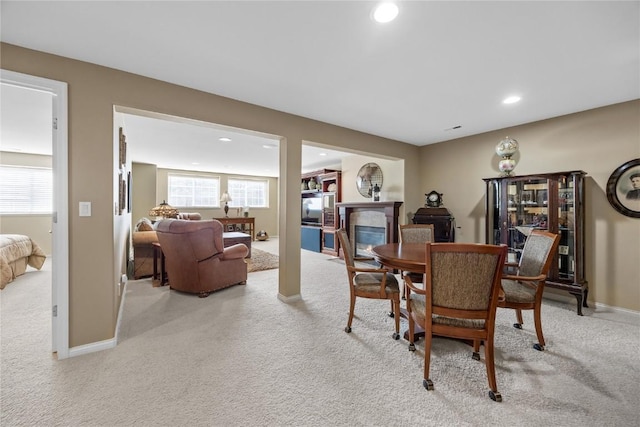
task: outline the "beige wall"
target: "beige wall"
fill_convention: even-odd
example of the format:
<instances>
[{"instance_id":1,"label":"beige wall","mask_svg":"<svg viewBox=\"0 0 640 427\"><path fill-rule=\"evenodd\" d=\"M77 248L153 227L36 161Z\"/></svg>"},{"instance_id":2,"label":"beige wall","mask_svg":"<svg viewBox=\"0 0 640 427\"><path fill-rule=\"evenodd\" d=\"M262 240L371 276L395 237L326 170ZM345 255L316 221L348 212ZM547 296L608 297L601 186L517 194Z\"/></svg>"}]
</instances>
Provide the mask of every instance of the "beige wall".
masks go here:
<instances>
[{"instance_id":1,"label":"beige wall","mask_svg":"<svg viewBox=\"0 0 640 427\"><path fill-rule=\"evenodd\" d=\"M444 205L454 214L458 228L455 240L465 242L485 242L485 185L481 178L500 176L497 166L499 159L494 150L497 143L507 135L516 139L521 145L515 175L575 170L586 171L586 277L589 283L589 301L640 311L640 220L621 215L609 205L606 195L607 179L617 167L632 159L640 158L640 100L624 103L428 146L421 147L421 183L425 191L436 190L444 194Z\"/></svg>"},{"instance_id":2,"label":"beige wall","mask_svg":"<svg viewBox=\"0 0 640 427\"><path fill-rule=\"evenodd\" d=\"M0 215L0 234L19 234L28 235L49 256L52 252L52 240L51 236L52 224L52 218L50 214L42 215ZM52 168L52 157L50 156L7 152L0 152L0 164L6 165L23 166L43 167Z\"/></svg>"},{"instance_id":3,"label":"beige wall","mask_svg":"<svg viewBox=\"0 0 640 427\"><path fill-rule=\"evenodd\" d=\"M113 273L121 263L121 236L128 234L131 220L125 225L114 213L114 190L117 177L114 168L114 105L193 119L280 136L280 178L278 182L279 212L278 232L280 239L279 295L284 299L294 298L301 293L300 262L300 195L301 147L303 141L312 141L338 148L344 147L359 152L369 152L384 158L404 159L406 170L418 171L419 151L417 147L214 95L95 65L2 43L0 49L2 68L13 71L68 83L69 153L69 251L70 263L69 292L70 348L114 337L118 299L114 297L119 273ZM78 201L92 201L92 216L78 218ZM412 187L416 198L422 191Z\"/></svg>"}]
</instances>

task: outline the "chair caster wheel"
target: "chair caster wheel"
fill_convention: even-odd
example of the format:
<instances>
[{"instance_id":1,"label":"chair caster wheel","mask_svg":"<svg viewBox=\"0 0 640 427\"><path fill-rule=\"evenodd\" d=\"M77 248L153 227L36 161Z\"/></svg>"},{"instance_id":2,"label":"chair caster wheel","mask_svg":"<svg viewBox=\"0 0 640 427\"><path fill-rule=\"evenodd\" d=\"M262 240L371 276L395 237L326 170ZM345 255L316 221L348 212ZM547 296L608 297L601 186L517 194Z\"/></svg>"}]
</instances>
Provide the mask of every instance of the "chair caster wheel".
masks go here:
<instances>
[{"instance_id":1,"label":"chair caster wheel","mask_svg":"<svg viewBox=\"0 0 640 427\"><path fill-rule=\"evenodd\" d=\"M478 352L473 352L472 357L472 359L479 361L480 361L480 356Z\"/></svg>"},{"instance_id":2,"label":"chair caster wheel","mask_svg":"<svg viewBox=\"0 0 640 427\"><path fill-rule=\"evenodd\" d=\"M392 336L394 340L399 340L400 336L400 334L396 332L394 332Z\"/></svg>"},{"instance_id":3,"label":"chair caster wheel","mask_svg":"<svg viewBox=\"0 0 640 427\"><path fill-rule=\"evenodd\" d=\"M394 318L394 312L388 312L388 316L392 318Z\"/></svg>"},{"instance_id":4,"label":"chair caster wheel","mask_svg":"<svg viewBox=\"0 0 640 427\"><path fill-rule=\"evenodd\" d=\"M518 329L522 329L522 325L518 323L514 323L513 326L514 328Z\"/></svg>"},{"instance_id":5,"label":"chair caster wheel","mask_svg":"<svg viewBox=\"0 0 640 427\"><path fill-rule=\"evenodd\" d=\"M533 345L533 348L538 351L544 351L544 347L542 346L538 343L537 343Z\"/></svg>"},{"instance_id":6,"label":"chair caster wheel","mask_svg":"<svg viewBox=\"0 0 640 427\"><path fill-rule=\"evenodd\" d=\"M352 328L348 326L347 327L346 326L344 330L346 333L350 333L352 330L350 329Z\"/></svg>"},{"instance_id":7,"label":"chair caster wheel","mask_svg":"<svg viewBox=\"0 0 640 427\"><path fill-rule=\"evenodd\" d=\"M410 343L408 346L408 350L412 352L413 352L417 349L416 348L414 344L415 343Z\"/></svg>"},{"instance_id":8,"label":"chair caster wheel","mask_svg":"<svg viewBox=\"0 0 640 427\"><path fill-rule=\"evenodd\" d=\"M433 382L429 379L424 379L423 381L423 385L425 388L426 389L430 391L434 389Z\"/></svg>"},{"instance_id":9,"label":"chair caster wheel","mask_svg":"<svg viewBox=\"0 0 640 427\"><path fill-rule=\"evenodd\" d=\"M498 402L502 402L502 398L500 393L499 392L495 392L490 390L489 393L489 397L494 401Z\"/></svg>"}]
</instances>

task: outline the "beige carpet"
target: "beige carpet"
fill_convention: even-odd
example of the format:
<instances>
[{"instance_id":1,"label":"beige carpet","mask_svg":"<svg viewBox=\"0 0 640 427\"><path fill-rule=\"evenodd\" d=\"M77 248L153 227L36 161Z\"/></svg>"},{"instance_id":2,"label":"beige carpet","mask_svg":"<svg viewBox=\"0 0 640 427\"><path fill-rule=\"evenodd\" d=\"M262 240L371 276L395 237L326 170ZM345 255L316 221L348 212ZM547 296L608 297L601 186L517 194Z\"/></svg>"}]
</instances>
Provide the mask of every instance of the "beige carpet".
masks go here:
<instances>
[{"instance_id":1,"label":"beige carpet","mask_svg":"<svg viewBox=\"0 0 640 427\"><path fill-rule=\"evenodd\" d=\"M18 279L1 292L1 367L0 426L15 426L329 426L639 426L640 371L637 364L640 347L640 322L638 316L587 307L583 318L575 314L575 298L568 304L546 301L542 312L548 351L538 352L530 347L535 340L531 313L525 313L524 330L513 329L514 312L498 310L496 334L496 378L504 401L497 404L488 398L485 364L471 359L469 347L457 341L435 338L431 366L435 390L429 393L422 387L423 341L418 341L416 353L409 353L406 340L392 340L393 320L386 315L389 303L372 300L357 301L352 334L345 334L349 300L344 263L330 262L328 256L305 251L302 263L302 300L288 305L278 299L278 269L250 273L246 286L234 286L212 294L207 298L151 287L149 278L127 283L119 342L116 348L60 361L52 360L50 349L50 299L45 284ZM45 275L36 272L21 277L34 279Z\"/></svg>"},{"instance_id":2,"label":"beige carpet","mask_svg":"<svg viewBox=\"0 0 640 427\"><path fill-rule=\"evenodd\" d=\"M251 258L246 259L248 271L249 273L266 270L275 269L279 268L279 256L271 253L258 249L254 247L251 251Z\"/></svg>"}]
</instances>

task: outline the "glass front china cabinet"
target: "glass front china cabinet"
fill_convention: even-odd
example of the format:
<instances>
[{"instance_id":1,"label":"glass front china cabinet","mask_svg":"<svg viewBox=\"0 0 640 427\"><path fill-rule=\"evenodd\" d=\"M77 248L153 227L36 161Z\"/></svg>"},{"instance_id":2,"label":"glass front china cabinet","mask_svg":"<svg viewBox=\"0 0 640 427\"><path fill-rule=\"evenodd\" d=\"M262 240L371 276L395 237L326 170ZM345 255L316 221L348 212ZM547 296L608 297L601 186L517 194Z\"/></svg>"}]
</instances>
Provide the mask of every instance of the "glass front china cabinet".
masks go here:
<instances>
[{"instance_id":1,"label":"glass front china cabinet","mask_svg":"<svg viewBox=\"0 0 640 427\"><path fill-rule=\"evenodd\" d=\"M562 172L522 176L510 176L484 179L486 186L486 242L490 244L505 244L509 247L508 262L518 262L528 233L535 228L561 234L559 246L547 278L546 286L567 291L577 298L577 313L582 316L582 307L587 307L588 286L585 279L584 250L584 180L585 172L581 171Z\"/></svg>"}]
</instances>

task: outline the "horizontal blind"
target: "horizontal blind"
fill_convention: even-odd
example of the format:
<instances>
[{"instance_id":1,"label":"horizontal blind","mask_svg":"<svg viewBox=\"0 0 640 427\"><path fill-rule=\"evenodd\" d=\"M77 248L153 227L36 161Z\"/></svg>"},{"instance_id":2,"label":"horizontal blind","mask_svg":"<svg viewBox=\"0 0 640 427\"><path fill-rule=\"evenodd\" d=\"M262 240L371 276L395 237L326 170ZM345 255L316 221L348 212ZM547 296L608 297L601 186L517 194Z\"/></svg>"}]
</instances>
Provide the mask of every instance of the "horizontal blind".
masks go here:
<instances>
[{"instance_id":1,"label":"horizontal blind","mask_svg":"<svg viewBox=\"0 0 640 427\"><path fill-rule=\"evenodd\" d=\"M0 165L0 214L51 214L53 209L53 174L51 168L42 168L4 165Z\"/></svg>"},{"instance_id":2,"label":"horizontal blind","mask_svg":"<svg viewBox=\"0 0 640 427\"><path fill-rule=\"evenodd\" d=\"M228 179L229 193L233 201L228 204L233 207L268 207L268 180L252 180Z\"/></svg>"},{"instance_id":3,"label":"horizontal blind","mask_svg":"<svg viewBox=\"0 0 640 427\"><path fill-rule=\"evenodd\" d=\"M207 177L186 175L168 174L168 203L175 207L219 207L220 191L219 178L215 177Z\"/></svg>"}]
</instances>

